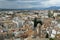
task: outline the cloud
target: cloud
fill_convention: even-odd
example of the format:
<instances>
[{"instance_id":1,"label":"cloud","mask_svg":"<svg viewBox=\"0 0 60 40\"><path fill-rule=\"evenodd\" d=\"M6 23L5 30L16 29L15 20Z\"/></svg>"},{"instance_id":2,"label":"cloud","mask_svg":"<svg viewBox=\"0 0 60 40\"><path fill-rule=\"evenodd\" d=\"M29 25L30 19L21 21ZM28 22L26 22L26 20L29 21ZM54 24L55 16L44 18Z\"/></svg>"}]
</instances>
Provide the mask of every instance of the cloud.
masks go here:
<instances>
[{"instance_id":1,"label":"cloud","mask_svg":"<svg viewBox=\"0 0 60 40\"><path fill-rule=\"evenodd\" d=\"M29 8L38 7L36 6L40 4L39 3L40 0L36 1L38 0L28 0L30 1L24 0L16 0L14 1L10 0L12 1L8 0L0 0L0 8Z\"/></svg>"},{"instance_id":2,"label":"cloud","mask_svg":"<svg viewBox=\"0 0 60 40\"><path fill-rule=\"evenodd\" d=\"M45 8L53 6L60 6L59 2L60 4L60 0L0 0L0 8Z\"/></svg>"},{"instance_id":3,"label":"cloud","mask_svg":"<svg viewBox=\"0 0 60 40\"><path fill-rule=\"evenodd\" d=\"M49 0L41 2L42 5L46 7L55 6L60 6L60 0Z\"/></svg>"},{"instance_id":4,"label":"cloud","mask_svg":"<svg viewBox=\"0 0 60 40\"><path fill-rule=\"evenodd\" d=\"M18 1L16 0L5 0L8 1Z\"/></svg>"},{"instance_id":5,"label":"cloud","mask_svg":"<svg viewBox=\"0 0 60 40\"><path fill-rule=\"evenodd\" d=\"M21 3L21 4L17 2L12 2L4 1L0 1L0 8L10 8L14 9L21 8L32 8L32 5L30 4L25 3Z\"/></svg>"}]
</instances>

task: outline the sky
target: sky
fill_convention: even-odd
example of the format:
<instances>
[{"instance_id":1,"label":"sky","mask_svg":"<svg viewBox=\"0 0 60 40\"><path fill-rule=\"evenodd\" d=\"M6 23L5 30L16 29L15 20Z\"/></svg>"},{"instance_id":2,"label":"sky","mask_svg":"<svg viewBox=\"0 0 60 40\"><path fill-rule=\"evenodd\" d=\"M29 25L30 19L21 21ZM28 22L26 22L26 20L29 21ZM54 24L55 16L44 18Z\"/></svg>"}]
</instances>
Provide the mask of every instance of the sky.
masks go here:
<instances>
[{"instance_id":1,"label":"sky","mask_svg":"<svg viewBox=\"0 0 60 40\"><path fill-rule=\"evenodd\" d=\"M60 7L60 0L0 0L0 8L9 8L14 9L18 9L21 8L19 9L26 8L46 8L54 6L56 6Z\"/></svg>"}]
</instances>

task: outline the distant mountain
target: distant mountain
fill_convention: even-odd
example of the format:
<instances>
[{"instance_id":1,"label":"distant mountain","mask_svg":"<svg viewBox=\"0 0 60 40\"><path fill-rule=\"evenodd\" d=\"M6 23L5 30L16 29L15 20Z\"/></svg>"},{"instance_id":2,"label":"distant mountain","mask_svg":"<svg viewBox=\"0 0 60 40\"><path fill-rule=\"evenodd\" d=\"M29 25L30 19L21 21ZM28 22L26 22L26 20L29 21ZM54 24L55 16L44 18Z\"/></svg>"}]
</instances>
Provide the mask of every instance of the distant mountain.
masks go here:
<instances>
[{"instance_id":1,"label":"distant mountain","mask_svg":"<svg viewBox=\"0 0 60 40\"><path fill-rule=\"evenodd\" d=\"M60 7L55 6L51 6L53 7L44 8L44 10L59 10L60 8Z\"/></svg>"},{"instance_id":2,"label":"distant mountain","mask_svg":"<svg viewBox=\"0 0 60 40\"><path fill-rule=\"evenodd\" d=\"M26 8L21 10L59 10L60 8L60 7L54 6L46 8Z\"/></svg>"},{"instance_id":3,"label":"distant mountain","mask_svg":"<svg viewBox=\"0 0 60 40\"><path fill-rule=\"evenodd\" d=\"M20 9L22 8L18 9L5 9L7 8L3 9L0 8L0 11L4 11L15 10L59 10L60 8L60 7L54 6L46 8L24 8Z\"/></svg>"}]
</instances>

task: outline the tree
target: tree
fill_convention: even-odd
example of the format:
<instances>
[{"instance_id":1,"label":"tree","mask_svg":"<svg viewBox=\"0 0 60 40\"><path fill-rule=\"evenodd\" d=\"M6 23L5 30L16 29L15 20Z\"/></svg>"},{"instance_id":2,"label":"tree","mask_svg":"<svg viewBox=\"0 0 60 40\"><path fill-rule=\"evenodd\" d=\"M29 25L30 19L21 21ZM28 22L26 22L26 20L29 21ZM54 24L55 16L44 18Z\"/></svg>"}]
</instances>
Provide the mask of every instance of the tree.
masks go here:
<instances>
[{"instance_id":1,"label":"tree","mask_svg":"<svg viewBox=\"0 0 60 40\"><path fill-rule=\"evenodd\" d=\"M53 15L49 9L48 13L48 17L52 17Z\"/></svg>"},{"instance_id":2,"label":"tree","mask_svg":"<svg viewBox=\"0 0 60 40\"><path fill-rule=\"evenodd\" d=\"M34 18L34 28L36 28L37 24L37 18Z\"/></svg>"}]
</instances>

